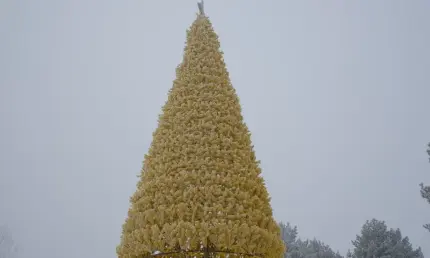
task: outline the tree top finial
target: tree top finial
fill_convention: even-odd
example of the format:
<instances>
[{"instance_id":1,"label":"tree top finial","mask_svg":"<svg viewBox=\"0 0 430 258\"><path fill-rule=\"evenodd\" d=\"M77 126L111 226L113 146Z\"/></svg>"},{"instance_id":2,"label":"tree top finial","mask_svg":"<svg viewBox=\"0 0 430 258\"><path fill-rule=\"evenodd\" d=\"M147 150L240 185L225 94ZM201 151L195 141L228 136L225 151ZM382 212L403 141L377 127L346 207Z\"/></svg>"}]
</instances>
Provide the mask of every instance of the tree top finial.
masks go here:
<instances>
[{"instance_id":1,"label":"tree top finial","mask_svg":"<svg viewBox=\"0 0 430 258\"><path fill-rule=\"evenodd\" d=\"M205 16L204 9L204 0L202 0L196 4L198 4L198 6L200 13L198 13L202 16Z\"/></svg>"}]
</instances>

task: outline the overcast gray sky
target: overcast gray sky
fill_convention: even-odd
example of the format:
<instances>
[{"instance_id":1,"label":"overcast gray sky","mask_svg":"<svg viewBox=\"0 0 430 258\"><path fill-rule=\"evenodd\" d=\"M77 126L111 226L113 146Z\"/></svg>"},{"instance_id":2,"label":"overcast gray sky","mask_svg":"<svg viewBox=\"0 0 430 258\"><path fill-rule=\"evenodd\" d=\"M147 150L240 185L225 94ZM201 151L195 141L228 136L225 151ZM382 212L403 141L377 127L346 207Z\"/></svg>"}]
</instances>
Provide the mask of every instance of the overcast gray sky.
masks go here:
<instances>
[{"instance_id":1,"label":"overcast gray sky","mask_svg":"<svg viewBox=\"0 0 430 258\"><path fill-rule=\"evenodd\" d=\"M389 227L399 227L412 243L423 248L426 256L430 256L430 235L421 225L430 221L430 206L420 197L418 184L423 181L430 184L430 166L425 150L430 138L430 49L430 0L357 1L206 0L206 10L219 36L233 84L240 97L245 120L250 128L258 157L261 161L276 219L297 224L302 237L316 237L345 253L366 219L386 220ZM196 0L129 0L125 1L107 0L0 0L0 224L8 225L21 249L21 257L62 258L90 257L113 258L132 194L160 112L175 75L175 69L181 60L186 30L194 20L197 9Z\"/></svg>"}]
</instances>

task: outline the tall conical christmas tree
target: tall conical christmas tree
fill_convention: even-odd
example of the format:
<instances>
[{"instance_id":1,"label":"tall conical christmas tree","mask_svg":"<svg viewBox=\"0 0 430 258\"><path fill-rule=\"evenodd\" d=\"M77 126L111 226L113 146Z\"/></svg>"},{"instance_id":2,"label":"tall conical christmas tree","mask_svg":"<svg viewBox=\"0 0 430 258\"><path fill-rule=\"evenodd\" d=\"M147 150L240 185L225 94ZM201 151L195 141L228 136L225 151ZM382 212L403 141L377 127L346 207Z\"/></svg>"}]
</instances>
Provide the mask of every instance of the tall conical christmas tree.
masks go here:
<instances>
[{"instance_id":1,"label":"tall conical christmas tree","mask_svg":"<svg viewBox=\"0 0 430 258\"><path fill-rule=\"evenodd\" d=\"M149 152L145 157L141 177L135 193L131 198L131 204L117 251L118 257L122 258L131 257L137 258L155 255L170 257L180 253L198 257L211 255L218 257L243 255L280 258L284 250L284 245L280 237L280 230L273 217L268 194L251 144L250 133L244 123L238 98L231 84L223 58L218 37L214 31L208 17L204 15L203 8L199 5L200 13L187 32L187 40L182 63L177 67L177 75L159 120Z\"/></svg>"}]
</instances>

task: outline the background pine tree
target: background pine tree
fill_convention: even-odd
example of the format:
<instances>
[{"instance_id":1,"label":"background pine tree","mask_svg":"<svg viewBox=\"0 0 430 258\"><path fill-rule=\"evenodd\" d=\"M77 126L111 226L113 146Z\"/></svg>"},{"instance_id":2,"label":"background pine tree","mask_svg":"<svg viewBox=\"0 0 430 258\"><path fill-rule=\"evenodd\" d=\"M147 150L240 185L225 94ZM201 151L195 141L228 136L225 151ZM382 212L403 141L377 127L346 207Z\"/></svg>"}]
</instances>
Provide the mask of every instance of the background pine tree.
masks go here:
<instances>
[{"instance_id":1,"label":"background pine tree","mask_svg":"<svg viewBox=\"0 0 430 258\"><path fill-rule=\"evenodd\" d=\"M229 252L252 254L259 254L265 257L281 257L284 251L284 245L280 237L280 230L273 218L268 194L251 143L250 132L244 123L238 98L229 78L220 48L220 44L209 20L205 15L199 15L187 32L187 41L182 62L177 69L177 75L159 120L149 152L145 157L141 177L135 193L131 198L131 204L117 251L119 257L139 257L158 251L163 252L200 250L207 248Z\"/></svg>"},{"instance_id":2,"label":"background pine tree","mask_svg":"<svg viewBox=\"0 0 430 258\"><path fill-rule=\"evenodd\" d=\"M11 233L8 227L6 226L0 226L0 258L13 258L17 257L18 253L18 250L17 246L14 241Z\"/></svg>"},{"instance_id":3,"label":"background pine tree","mask_svg":"<svg viewBox=\"0 0 430 258\"><path fill-rule=\"evenodd\" d=\"M334 252L330 246L314 238L313 240L308 239L304 240L298 238L298 231L297 226L293 226L289 223L285 224L281 222L280 224L281 234L283 240L288 250L284 254L284 258L344 258L338 252Z\"/></svg>"},{"instance_id":4,"label":"background pine tree","mask_svg":"<svg viewBox=\"0 0 430 258\"><path fill-rule=\"evenodd\" d=\"M410 258L424 258L420 248L414 249L411 244L408 237L403 237L401 233L400 229L388 229L384 221L380 221L375 219L371 220L366 222L362 227L361 234L356 236L356 240L352 241L354 247L353 252L348 255L354 258L368 258L366 257L385 258L399 257Z\"/></svg>"},{"instance_id":5,"label":"background pine tree","mask_svg":"<svg viewBox=\"0 0 430 258\"><path fill-rule=\"evenodd\" d=\"M430 205L430 187L429 185L425 186L424 185L423 183L420 184L421 190L420 192L423 199L424 198ZM429 156L429 162L430 160L430 143L428 143L428 146L427 153ZM430 230L430 223L426 224L425 223L424 228L426 228L429 232Z\"/></svg>"}]
</instances>

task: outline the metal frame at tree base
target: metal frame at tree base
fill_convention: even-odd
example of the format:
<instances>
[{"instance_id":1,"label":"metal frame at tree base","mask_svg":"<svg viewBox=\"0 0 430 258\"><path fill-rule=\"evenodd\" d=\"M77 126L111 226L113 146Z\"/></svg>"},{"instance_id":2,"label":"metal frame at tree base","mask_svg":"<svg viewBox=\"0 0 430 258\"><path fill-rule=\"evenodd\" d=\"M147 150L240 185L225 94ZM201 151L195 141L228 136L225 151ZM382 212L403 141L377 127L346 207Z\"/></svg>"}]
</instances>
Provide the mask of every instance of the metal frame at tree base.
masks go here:
<instances>
[{"instance_id":1,"label":"metal frame at tree base","mask_svg":"<svg viewBox=\"0 0 430 258\"><path fill-rule=\"evenodd\" d=\"M218 257L222 254L224 257L239 258L261 258L265 257L261 254L257 254L239 253L231 251L225 250L224 251L215 249L214 247L208 247L196 250L187 250L189 251L181 250L178 246L176 249L177 251L166 252L164 253L149 254L141 258L152 258L150 257L159 258L192 258L196 257L201 258L213 258Z\"/></svg>"},{"instance_id":2,"label":"metal frame at tree base","mask_svg":"<svg viewBox=\"0 0 430 258\"><path fill-rule=\"evenodd\" d=\"M208 250L196 250L192 251L177 251L162 253L153 254L142 257L145 258L149 258L153 257L158 258L192 258L196 257L201 258L212 258L219 257L219 255L224 255L225 257L238 258L263 258L263 255L255 254L238 253L226 251Z\"/></svg>"}]
</instances>

